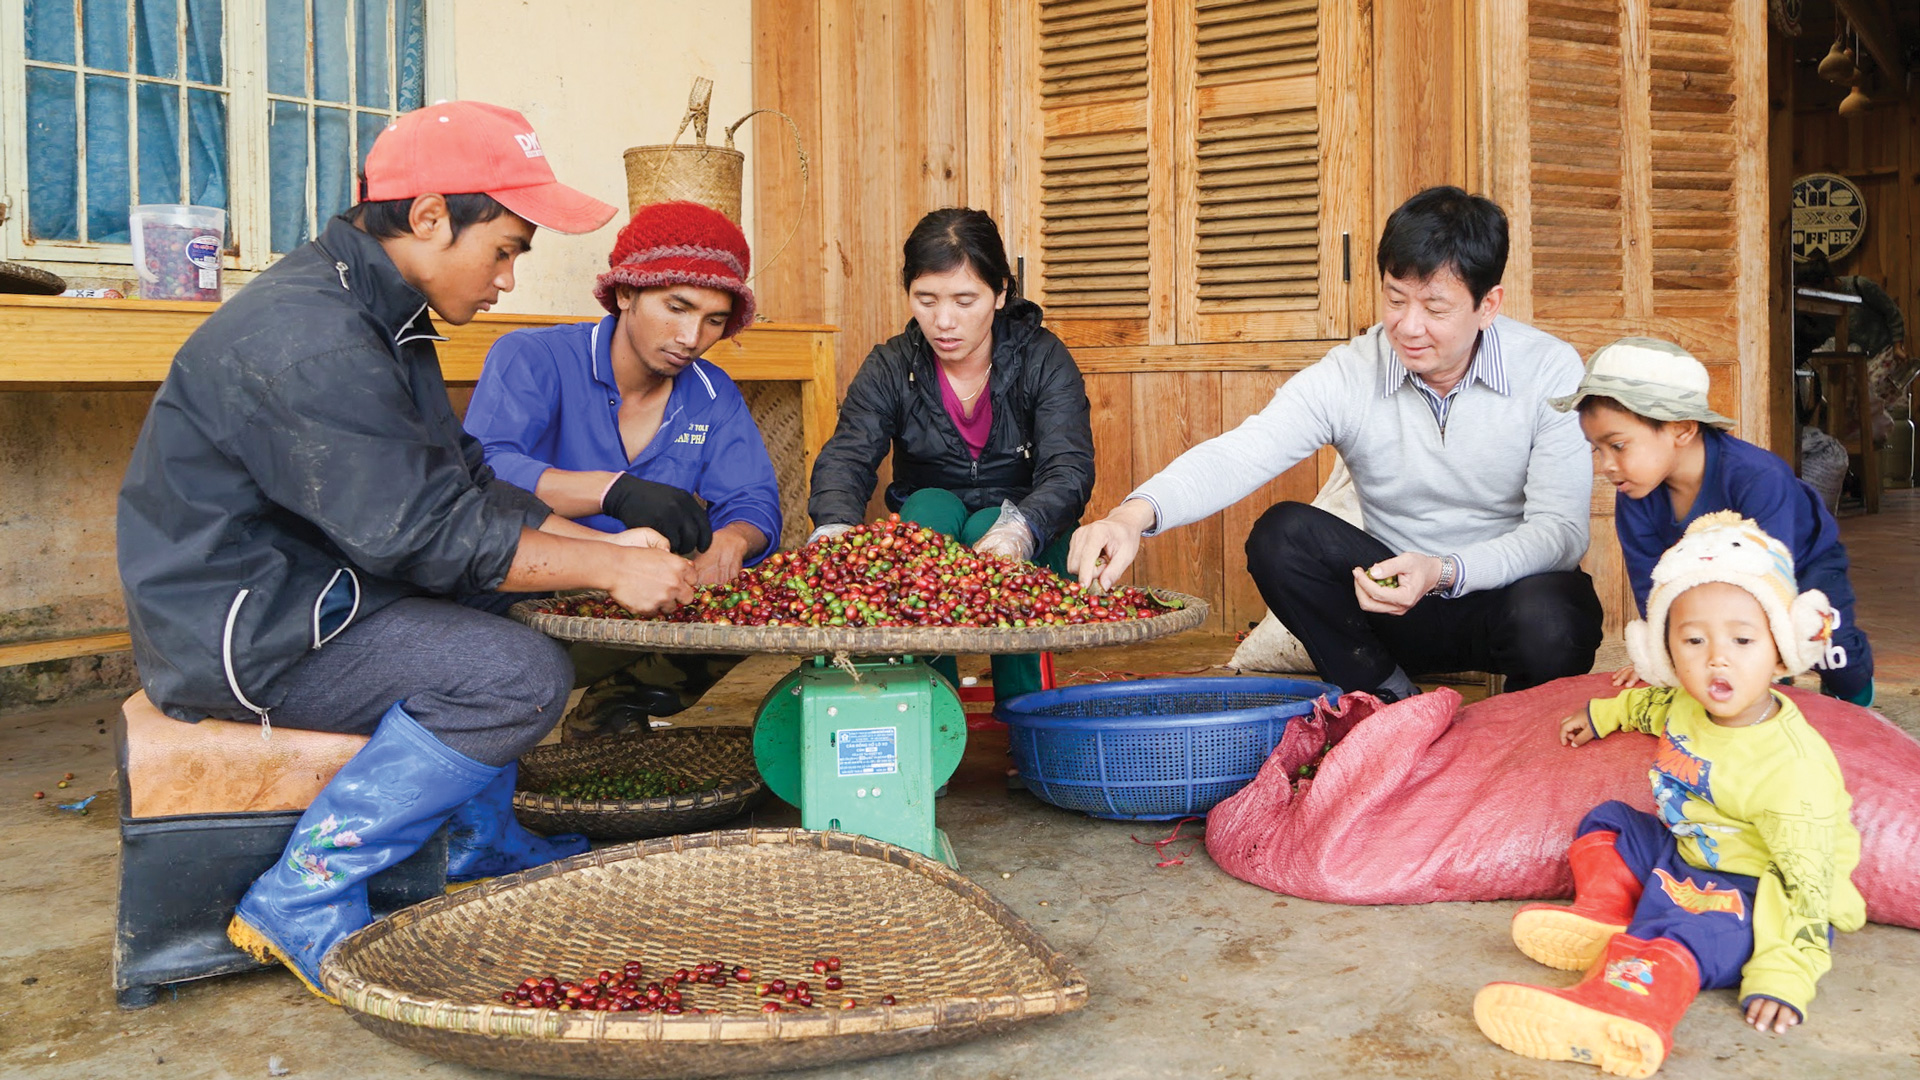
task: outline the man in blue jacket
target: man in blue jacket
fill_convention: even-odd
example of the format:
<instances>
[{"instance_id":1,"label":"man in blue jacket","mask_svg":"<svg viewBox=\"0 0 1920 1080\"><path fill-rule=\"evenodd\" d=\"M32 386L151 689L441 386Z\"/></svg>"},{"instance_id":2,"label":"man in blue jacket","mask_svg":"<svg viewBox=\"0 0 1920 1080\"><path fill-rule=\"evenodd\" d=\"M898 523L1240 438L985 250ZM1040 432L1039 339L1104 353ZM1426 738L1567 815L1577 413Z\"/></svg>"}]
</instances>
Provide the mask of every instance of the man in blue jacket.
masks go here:
<instances>
[{"instance_id":1,"label":"man in blue jacket","mask_svg":"<svg viewBox=\"0 0 1920 1080\"><path fill-rule=\"evenodd\" d=\"M691 555L700 584L727 581L777 546L782 522L775 472L756 424L732 379L702 356L710 347L751 323L755 301L745 282L751 260L742 230L716 210L688 201L642 206L622 230L593 294L609 314L598 321L504 335L491 349L467 412L466 428L485 448L487 462L501 478L533 492L559 513L600 530L617 531L640 523L657 524L657 507L674 506L674 520L663 530L676 549ZM619 733L689 706L735 664L739 658L621 652L575 646L577 674L595 681L562 732L569 739Z\"/></svg>"},{"instance_id":2,"label":"man in blue jacket","mask_svg":"<svg viewBox=\"0 0 1920 1080\"><path fill-rule=\"evenodd\" d=\"M213 312L180 349L146 419L120 492L116 544L134 651L144 688L156 707L180 720L257 718L260 724L371 735L304 812L282 857L241 899L228 936L261 960L279 959L323 997L318 967L331 946L369 922L367 878L403 859L446 823L451 878L508 873L586 848L583 838L538 839L512 821L516 759L548 733L564 708L573 679L566 652L542 634L466 603L478 594L600 587L634 609L664 613L692 597L693 569L647 528L613 536L578 526L492 471L455 420L432 341L441 340L427 311L462 325L514 287L513 266L540 226L581 234L603 225L614 209L556 182L536 135L520 114L477 102L443 102L401 117L378 137L366 161L361 202ZM671 530L671 507L650 524Z\"/></svg>"}]
</instances>

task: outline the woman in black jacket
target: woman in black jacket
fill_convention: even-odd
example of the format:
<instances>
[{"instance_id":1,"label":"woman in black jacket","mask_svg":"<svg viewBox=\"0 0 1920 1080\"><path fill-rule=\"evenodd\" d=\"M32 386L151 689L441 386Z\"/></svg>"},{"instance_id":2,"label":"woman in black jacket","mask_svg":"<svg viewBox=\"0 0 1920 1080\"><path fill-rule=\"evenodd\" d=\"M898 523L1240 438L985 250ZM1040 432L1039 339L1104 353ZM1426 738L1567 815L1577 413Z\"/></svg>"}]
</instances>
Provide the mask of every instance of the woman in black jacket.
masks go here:
<instances>
[{"instance_id":1,"label":"woman in black jacket","mask_svg":"<svg viewBox=\"0 0 1920 1080\"><path fill-rule=\"evenodd\" d=\"M1068 540L1088 501L1095 478L1089 404L1079 370L1063 343L1042 325L1042 309L1019 296L997 225L987 213L953 207L929 213L906 240L901 278L914 316L903 332L873 349L849 386L834 434L821 451L812 474L809 508L817 539L863 522L880 463L891 449L894 476L884 495L889 508L986 553L1032 560L1064 573ZM1039 687L1039 660L1034 655L993 658L996 695L1002 698Z\"/></svg>"}]
</instances>

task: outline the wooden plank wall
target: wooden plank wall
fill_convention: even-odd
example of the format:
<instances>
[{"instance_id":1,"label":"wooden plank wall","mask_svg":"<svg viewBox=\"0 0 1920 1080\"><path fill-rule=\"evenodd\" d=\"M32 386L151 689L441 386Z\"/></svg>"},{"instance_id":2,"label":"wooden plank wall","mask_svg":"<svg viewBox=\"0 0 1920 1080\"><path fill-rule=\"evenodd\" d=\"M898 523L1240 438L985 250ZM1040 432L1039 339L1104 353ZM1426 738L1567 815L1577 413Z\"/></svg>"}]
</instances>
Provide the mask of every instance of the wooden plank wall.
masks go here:
<instances>
[{"instance_id":1,"label":"wooden plank wall","mask_svg":"<svg viewBox=\"0 0 1920 1080\"><path fill-rule=\"evenodd\" d=\"M812 159L803 206L801 173L784 123L755 120L756 256L765 261L799 220L799 231L786 252L763 265L755 286L761 309L776 319L837 324L841 391L873 345L899 331L909 314L897 277L900 244L919 216L935 207L968 204L994 212L1016 258L1025 253L1018 238L1033 235L1032 209L1008 194L1025 188L1013 148L1028 135L1024 103L1005 89L1031 79L1030 57L1004 29L1009 12L1001 0L755 0L755 106L785 111L797 122ZM1088 517L1101 515L1165 462L1259 410L1289 373L1320 357L1328 342L1239 345L1223 351L1076 349L1093 405L1097 479ZM1318 457L1303 463L1227 513L1156 539L1147 546L1136 578L1208 597L1214 604L1214 629L1245 628L1265 611L1245 571L1243 540L1255 517L1279 498L1312 499L1332 460ZM1366 284L1357 322L1371 319L1370 276L1358 274ZM1370 265L1371 243L1356 245L1356 263Z\"/></svg>"},{"instance_id":2,"label":"wooden plank wall","mask_svg":"<svg viewBox=\"0 0 1920 1080\"><path fill-rule=\"evenodd\" d=\"M1767 439L1767 194L1764 5L1722 0L1457 0L1379 5L1356 0L1350 14L1371 80L1353 87L1360 172L1360 221L1353 237L1352 327L1374 322L1373 240L1385 211L1419 187L1448 181L1486 192L1507 207L1514 225L1507 312L1563 336L1585 352L1620 335L1643 332L1678 338L1710 363L1717 407L1739 417L1747 438ZM1009 0L755 0L755 104L792 113L814 155L806 207L774 124L755 132L757 252L770 252L798 214L801 238L756 284L771 316L837 324L842 387L872 345L897 332L908 316L896 278L899 242L925 210L968 202L996 214L1016 258L1035 228L1018 150L1032 135L1032 48L1009 30ZM1555 107L1535 108L1534 41L1542 22L1569 8L1624 11L1614 28L1619 76L1612 105L1574 104L1619 123L1612 203L1587 216L1611 221L1621 269L1608 304L1536 302L1536 243L1551 245L1572 218L1535 224L1535 197L1551 198L1533 136ZM1100 515L1172 456L1258 410L1279 383L1326 352L1326 339L1206 347L1149 345L1076 349L1094 407L1098 481L1089 514ZM1139 577L1213 599L1216 629L1240 629L1262 613L1241 551L1247 529L1272 500L1311 497L1331 462L1326 455L1301 464L1225 514L1149 542ZM1615 630L1631 612L1611 527L1611 490L1595 489L1593 570ZM1681 226L1690 215L1711 219L1704 238ZM1705 69L1685 47L1708 44Z\"/></svg>"},{"instance_id":3,"label":"wooden plank wall","mask_svg":"<svg viewBox=\"0 0 1920 1080\"><path fill-rule=\"evenodd\" d=\"M1767 69L1765 5L1723 0L1488 0L1472 36L1489 60L1481 69L1478 151L1486 188L1511 214L1515 241L1506 277L1508 313L1565 338L1584 354L1622 335L1645 334L1677 341L1699 357L1710 371L1714 408L1738 419L1741 437L1768 446L1771 426L1769 285L1774 272L1768 249ZM1585 566L1594 576L1614 632L1633 612L1612 526L1612 490L1597 482L1592 507L1592 542Z\"/></svg>"}]
</instances>

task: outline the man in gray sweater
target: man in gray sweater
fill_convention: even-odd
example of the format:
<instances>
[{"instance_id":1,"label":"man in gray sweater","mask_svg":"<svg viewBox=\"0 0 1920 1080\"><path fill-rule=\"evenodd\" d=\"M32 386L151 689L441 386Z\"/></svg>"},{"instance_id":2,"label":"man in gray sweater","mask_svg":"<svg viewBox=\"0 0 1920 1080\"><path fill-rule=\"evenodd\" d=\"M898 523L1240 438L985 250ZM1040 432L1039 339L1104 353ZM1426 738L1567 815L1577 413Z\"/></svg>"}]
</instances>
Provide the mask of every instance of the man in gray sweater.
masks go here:
<instances>
[{"instance_id":1,"label":"man in gray sweater","mask_svg":"<svg viewBox=\"0 0 1920 1080\"><path fill-rule=\"evenodd\" d=\"M1583 367L1574 348L1550 335L1499 315L1508 243L1506 215L1495 203L1451 186L1417 193L1389 217L1379 247L1381 322L1288 380L1264 409L1233 430L1192 448L1142 485L1106 517L1075 532L1068 565L1083 583L1113 584L1135 558L1142 537L1202 519L1236 502L1329 443L1339 450L1353 474L1366 531L1305 503L1277 503L1258 520L1246 542L1249 572L1272 611L1303 643L1324 679L1392 701L1415 693L1413 675L1472 668L1500 672L1514 690L1590 669L1601 635L1602 610L1589 576L1577 567L1588 545L1591 458L1579 426L1549 403L1577 387Z\"/></svg>"}]
</instances>

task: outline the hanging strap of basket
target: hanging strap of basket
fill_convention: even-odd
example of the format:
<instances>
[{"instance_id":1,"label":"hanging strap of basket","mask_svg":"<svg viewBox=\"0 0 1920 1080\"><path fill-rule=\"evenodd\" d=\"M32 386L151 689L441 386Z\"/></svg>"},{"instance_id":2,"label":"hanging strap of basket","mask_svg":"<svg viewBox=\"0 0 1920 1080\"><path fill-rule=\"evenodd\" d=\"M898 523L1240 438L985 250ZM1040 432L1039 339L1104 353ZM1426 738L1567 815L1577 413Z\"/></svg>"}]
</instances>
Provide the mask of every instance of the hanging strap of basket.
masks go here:
<instances>
[{"instance_id":1,"label":"hanging strap of basket","mask_svg":"<svg viewBox=\"0 0 1920 1080\"><path fill-rule=\"evenodd\" d=\"M678 140L690 124L693 126L698 144L706 145L713 82L705 77L696 76L690 91L688 109L669 145L677 145Z\"/></svg>"},{"instance_id":2,"label":"hanging strap of basket","mask_svg":"<svg viewBox=\"0 0 1920 1080\"><path fill-rule=\"evenodd\" d=\"M735 131L755 116L765 113L770 113L786 121L792 133L803 185L801 202L794 216L794 223L787 236L771 256L760 263L749 277L748 282L754 280L786 250L803 222L810 186L810 159L804 147L797 124L792 118L783 112L768 108L752 110L724 130L726 148L733 149Z\"/></svg>"}]
</instances>

